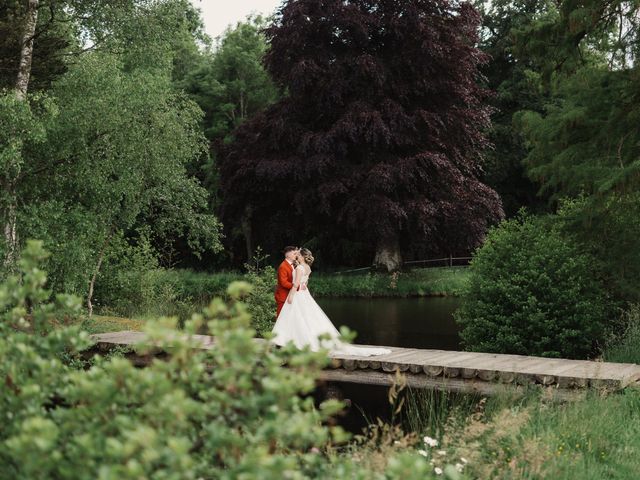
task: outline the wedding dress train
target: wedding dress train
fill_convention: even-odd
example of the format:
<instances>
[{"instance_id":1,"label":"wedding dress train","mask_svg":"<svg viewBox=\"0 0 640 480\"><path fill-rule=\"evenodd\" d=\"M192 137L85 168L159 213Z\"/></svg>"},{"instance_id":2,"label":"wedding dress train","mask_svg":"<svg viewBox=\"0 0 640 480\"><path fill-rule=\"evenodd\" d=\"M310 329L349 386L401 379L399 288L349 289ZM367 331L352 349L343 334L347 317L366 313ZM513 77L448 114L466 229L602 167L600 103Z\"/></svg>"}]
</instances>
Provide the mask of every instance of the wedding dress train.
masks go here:
<instances>
[{"instance_id":1,"label":"wedding dress train","mask_svg":"<svg viewBox=\"0 0 640 480\"><path fill-rule=\"evenodd\" d=\"M327 316L311 295L308 289L300 290L295 293L292 303L285 303L273 329L274 337L272 341L276 344L282 346L292 341L299 350L308 346L311 350L316 351L326 349L333 353L361 356L369 356L390 354L391 350L383 348L374 348L353 346L340 340L340 334ZM299 265L294 272L294 284L298 282L296 277L300 276L300 285L307 285L310 273L303 265Z\"/></svg>"}]
</instances>

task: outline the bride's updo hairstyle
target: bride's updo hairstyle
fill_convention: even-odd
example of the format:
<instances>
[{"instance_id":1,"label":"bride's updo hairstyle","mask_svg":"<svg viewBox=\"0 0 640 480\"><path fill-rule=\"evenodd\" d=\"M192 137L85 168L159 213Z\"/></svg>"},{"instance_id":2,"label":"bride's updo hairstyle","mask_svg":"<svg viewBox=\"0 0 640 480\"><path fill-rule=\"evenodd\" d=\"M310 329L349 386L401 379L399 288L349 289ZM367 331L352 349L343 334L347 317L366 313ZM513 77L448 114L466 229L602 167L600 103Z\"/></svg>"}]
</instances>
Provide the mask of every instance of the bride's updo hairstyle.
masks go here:
<instances>
[{"instance_id":1,"label":"bride's updo hairstyle","mask_svg":"<svg viewBox=\"0 0 640 480\"><path fill-rule=\"evenodd\" d=\"M314 258L310 250L306 248L301 248L300 253L303 257L304 258L306 263L310 266L314 263Z\"/></svg>"}]
</instances>

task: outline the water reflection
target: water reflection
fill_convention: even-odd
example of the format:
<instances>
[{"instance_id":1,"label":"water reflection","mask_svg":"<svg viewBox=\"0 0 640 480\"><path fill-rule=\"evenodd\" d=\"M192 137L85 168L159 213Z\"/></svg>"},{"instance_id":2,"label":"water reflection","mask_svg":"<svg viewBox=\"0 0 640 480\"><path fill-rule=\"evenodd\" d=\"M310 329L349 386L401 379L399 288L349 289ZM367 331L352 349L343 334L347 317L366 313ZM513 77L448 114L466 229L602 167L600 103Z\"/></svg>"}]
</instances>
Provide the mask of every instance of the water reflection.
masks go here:
<instances>
[{"instance_id":1,"label":"water reflection","mask_svg":"<svg viewBox=\"0 0 640 480\"><path fill-rule=\"evenodd\" d=\"M381 299L349 299L321 298L317 301L337 327L344 325L357 332L356 343L414 348L433 348L449 350L460 350L460 345L457 327L452 316L459 303L459 299L452 297L433 297L435 298Z\"/></svg>"}]
</instances>

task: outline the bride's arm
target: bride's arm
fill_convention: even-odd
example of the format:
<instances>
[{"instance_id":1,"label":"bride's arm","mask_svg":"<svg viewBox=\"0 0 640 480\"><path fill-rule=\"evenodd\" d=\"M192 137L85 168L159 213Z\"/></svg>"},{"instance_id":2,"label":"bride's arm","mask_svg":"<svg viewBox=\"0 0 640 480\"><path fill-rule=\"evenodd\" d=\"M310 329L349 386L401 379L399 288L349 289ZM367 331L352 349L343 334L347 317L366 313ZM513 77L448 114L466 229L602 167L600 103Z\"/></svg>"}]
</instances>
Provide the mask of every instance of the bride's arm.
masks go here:
<instances>
[{"instance_id":1,"label":"bride's arm","mask_svg":"<svg viewBox=\"0 0 640 480\"><path fill-rule=\"evenodd\" d=\"M300 285L301 272L299 268L297 266L294 270L293 275L293 286L290 290L287 299L287 303L291 304L293 300L293 297L298 289Z\"/></svg>"}]
</instances>

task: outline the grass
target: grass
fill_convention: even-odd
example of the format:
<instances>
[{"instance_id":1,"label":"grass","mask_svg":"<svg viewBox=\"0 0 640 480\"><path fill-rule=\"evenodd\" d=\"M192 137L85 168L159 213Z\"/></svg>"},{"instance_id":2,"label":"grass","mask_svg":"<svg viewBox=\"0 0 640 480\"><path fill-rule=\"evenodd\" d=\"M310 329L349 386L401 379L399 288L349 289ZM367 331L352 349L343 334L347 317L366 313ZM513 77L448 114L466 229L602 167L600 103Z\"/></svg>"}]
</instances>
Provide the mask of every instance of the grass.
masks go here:
<instances>
[{"instance_id":1,"label":"grass","mask_svg":"<svg viewBox=\"0 0 640 480\"><path fill-rule=\"evenodd\" d=\"M158 270L153 271L153 275L146 275L143 288L133 288L113 295L106 305L99 306L98 313L105 315L119 315L127 317L152 316L177 316L182 319L205 306L214 297L225 297L228 284L238 280L248 280L247 275L240 272L221 272L211 273L186 270ZM314 273L310 282L310 288L315 297L337 297L366 298L389 297L396 298L442 296L459 296L468 279L468 270L464 267L440 267L442 268L416 269L395 274L378 274L362 273L348 274ZM275 288L276 279L274 274L273 284Z\"/></svg>"},{"instance_id":2,"label":"grass","mask_svg":"<svg viewBox=\"0 0 640 480\"><path fill-rule=\"evenodd\" d=\"M91 334L130 330L138 331L142 329L146 319L134 318L136 319L111 316L93 315L92 317L83 319L81 326L84 330Z\"/></svg>"},{"instance_id":3,"label":"grass","mask_svg":"<svg viewBox=\"0 0 640 480\"><path fill-rule=\"evenodd\" d=\"M461 454L466 454L477 461L476 474L485 478L512 478L533 479L542 478L567 479L637 478L634 473L640 472L640 456L636 455L640 447L640 390L629 389L623 393L602 397L594 394L586 400L564 405L558 404L550 405L540 402L515 408L504 408L484 427L477 422L471 422L460 437L466 448ZM483 447L479 450L471 447L476 441Z\"/></svg>"},{"instance_id":4,"label":"grass","mask_svg":"<svg viewBox=\"0 0 640 480\"><path fill-rule=\"evenodd\" d=\"M526 396L516 397L507 393L489 398L429 391L408 391L403 411L404 428L420 439L414 448L422 449L429 461L439 468L458 463L467 478L490 479L572 479L599 480L605 478L636 479L640 469L640 388L628 388L621 393L611 394L591 392L584 399L566 403L551 402L541 392L531 391ZM436 439L439 445L430 447L421 441L423 434Z\"/></svg>"},{"instance_id":5,"label":"grass","mask_svg":"<svg viewBox=\"0 0 640 480\"><path fill-rule=\"evenodd\" d=\"M321 297L404 297L447 296L458 296L468 280L468 270L464 267L443 267L441 268L416 269L395 274L337 274L317 273L312 276L310 282L310 287L315 295Z\"/></svg>"},{"instance_id":6,"label":"grass","mask_svg":"<svg viewBox=\"0 0 640 480\"><path fill-rule=\"evenodd\" d=\"M464 267L441 267L443 268L416 269L395 274L384 274L356 273L350 274L314 273L310 281L315 296L327 297L405 297L459 295L468 279L468 270ZM189 299L198 304L204 304L213 296L223 296L228 284L235 280L243 279L244 275L240 273L228 272L213 273L195 272L187 270L174 270L166 272L179 299Z\"/></svg>"}]
</instances>

